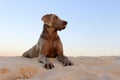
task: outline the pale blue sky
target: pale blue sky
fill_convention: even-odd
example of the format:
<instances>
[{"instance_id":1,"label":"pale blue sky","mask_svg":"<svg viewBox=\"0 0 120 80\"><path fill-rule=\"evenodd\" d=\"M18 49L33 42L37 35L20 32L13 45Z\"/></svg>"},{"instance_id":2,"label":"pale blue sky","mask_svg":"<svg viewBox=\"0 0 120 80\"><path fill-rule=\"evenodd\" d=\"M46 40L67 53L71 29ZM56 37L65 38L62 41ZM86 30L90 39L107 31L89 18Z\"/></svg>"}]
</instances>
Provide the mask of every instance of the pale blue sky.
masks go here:
<instances>
[{"instance_id":1,"label":"pale blue sky","mask_svg":"<svg viewBox=\"0 0 120 80\"><path fill-rule=\"evenodd\" d=\"M60 18L65 20L69 22L66 29L60 32L59 33L60 36L63 43L65 55L70 56L93 56L114 55L120 55L120 0L50 0L0 0L0 56L17 56L22 55L22 53L32 47L37 42L42 31L43 23L41 20L41 17L46 14L51 13L57 14Z\"/></svg>"}]
</instances>

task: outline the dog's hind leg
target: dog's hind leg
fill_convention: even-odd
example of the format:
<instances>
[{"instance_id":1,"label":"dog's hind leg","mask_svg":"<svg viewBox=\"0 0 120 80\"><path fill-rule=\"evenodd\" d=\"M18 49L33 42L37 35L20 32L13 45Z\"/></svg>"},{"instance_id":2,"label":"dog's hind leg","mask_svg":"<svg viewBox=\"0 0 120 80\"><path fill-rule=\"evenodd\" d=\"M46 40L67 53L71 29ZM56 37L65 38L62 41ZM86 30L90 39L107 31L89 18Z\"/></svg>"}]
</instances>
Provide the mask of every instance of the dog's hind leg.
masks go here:
<instances>
[{"instance_id":1,"label":"dog's hind leg","mask_svg":"<svg viewBox=\"0 0 120 80\"><path fill-rule=\"evenodd\" d=\"M31 58L29 54L29 51L25 51L27 52L24 52L22 56L25 57Z\"/></svg>"},{"instance_id":2,"label":"dog's hind leg","mask_svg":"<svg viewBox=\"0 0 120 80\"><path fill-rule=\"evenodd\" d=\"M31 58L38 57L39 53L39 51L37 45L34 46L30 49L28 51L24 52L22 56L25 57Z\"/></svg>"}]
</instances>

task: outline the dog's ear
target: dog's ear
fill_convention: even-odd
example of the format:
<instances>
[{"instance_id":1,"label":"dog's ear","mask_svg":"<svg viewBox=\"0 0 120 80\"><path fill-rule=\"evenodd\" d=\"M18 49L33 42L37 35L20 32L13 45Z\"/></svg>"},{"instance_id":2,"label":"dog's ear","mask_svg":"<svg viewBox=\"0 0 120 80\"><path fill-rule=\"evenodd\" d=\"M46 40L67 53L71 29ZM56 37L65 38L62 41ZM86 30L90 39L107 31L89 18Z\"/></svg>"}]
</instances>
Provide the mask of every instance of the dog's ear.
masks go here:
<instances>
[{"instance_id":1,"label":"dog's ear","mask_svg":"<svg viewBox=\"0 0 120 80\"><path fill-rule=\"evenodd\" d=\"M43 22L49 26L52 26L51 15L49 14L45 14L47 15L44 15L41 19Z\"/></svg>"}]
</instances>

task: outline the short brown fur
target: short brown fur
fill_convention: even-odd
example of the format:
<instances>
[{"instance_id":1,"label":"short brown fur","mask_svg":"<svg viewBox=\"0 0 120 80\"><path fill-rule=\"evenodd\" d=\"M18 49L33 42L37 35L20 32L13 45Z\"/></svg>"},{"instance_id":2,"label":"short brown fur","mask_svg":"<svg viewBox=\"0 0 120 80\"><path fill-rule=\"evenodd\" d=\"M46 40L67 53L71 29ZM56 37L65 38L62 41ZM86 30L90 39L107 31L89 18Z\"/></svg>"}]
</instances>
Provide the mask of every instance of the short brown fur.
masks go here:
<instances>
[{"instance_id":1,"label":"short brown fur","mask_svg":"<svg viewBox=\"0 0 120 80\"><path fill-rule=\"evenodd\" d=\"M49 62L48 58L52 57L53 58L57 57L59 61L63 63L63 65L67 66L72 65L74 64L63 54L63 46L59 36L58 35L57 31L59 30L60 31L66 27L67 23L66 21L62 20L57 16L54 14L47 14L42 17L42 21L44 22L43 31L37 43L38 44L35 44L32 48L25 52L24 53L22 56L31 58L38 57L39 57L39 61L43 63L45 68L50 69L54 68L54 65L50 62Z\"/></svg>"}]
</instances>

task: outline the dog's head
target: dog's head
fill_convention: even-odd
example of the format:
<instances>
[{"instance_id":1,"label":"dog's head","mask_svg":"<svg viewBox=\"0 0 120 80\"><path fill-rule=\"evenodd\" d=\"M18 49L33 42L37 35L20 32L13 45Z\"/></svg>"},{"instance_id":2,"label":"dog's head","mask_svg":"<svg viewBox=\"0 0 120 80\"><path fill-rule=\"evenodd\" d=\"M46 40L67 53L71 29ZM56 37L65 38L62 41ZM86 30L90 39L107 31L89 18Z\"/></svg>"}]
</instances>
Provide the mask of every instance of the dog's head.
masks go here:
<instances>
[{"instance_id":1,"label":"dog's head","mask_svg":"<svg viewBox=\"0 0 120 80\"><path fill-rule=\"evenodd\" d=\"M42 17L42 22L43 20L44 24L46 24L50 27L55 29L56 30L60 30L65 29L66 25L67 25L67 21L61 20L57 15L53 14L47 14Z\"/></svg>"}]
</instances>

